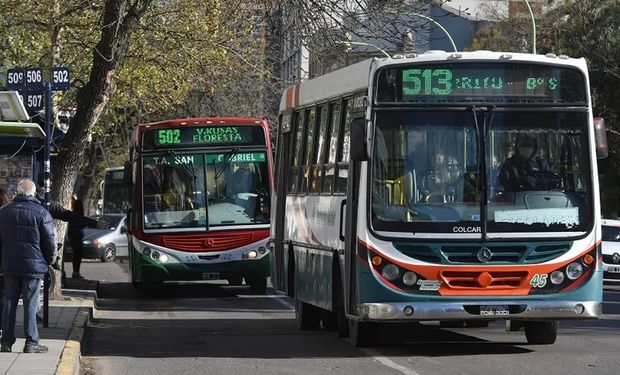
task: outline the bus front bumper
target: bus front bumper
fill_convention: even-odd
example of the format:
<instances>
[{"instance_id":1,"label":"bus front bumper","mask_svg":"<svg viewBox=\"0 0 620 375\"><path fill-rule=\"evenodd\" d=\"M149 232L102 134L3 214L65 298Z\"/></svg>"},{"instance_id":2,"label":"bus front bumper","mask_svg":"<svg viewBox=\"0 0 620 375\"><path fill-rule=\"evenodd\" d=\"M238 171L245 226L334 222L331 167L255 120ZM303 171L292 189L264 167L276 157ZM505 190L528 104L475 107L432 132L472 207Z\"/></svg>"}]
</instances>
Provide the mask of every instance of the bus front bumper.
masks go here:
<instances>
[{"instance_id":1,"label":"bus front bumper","mask_svg":"<svg viewBox=\"0 0 620 375\"><path fill-rule=\"evenodd\" d=\"M374 321L381 322L456 320L479 320L500 319L531 320L590 319L597 319L602 317L602 302L594 301L577 302L573 301L503 301L499 302L477 301L470 301L466 302L448 302L440 303L432 302L410 303L369 303L357 305L359 320L364 321Z\"/></svg>"}]
</instances>

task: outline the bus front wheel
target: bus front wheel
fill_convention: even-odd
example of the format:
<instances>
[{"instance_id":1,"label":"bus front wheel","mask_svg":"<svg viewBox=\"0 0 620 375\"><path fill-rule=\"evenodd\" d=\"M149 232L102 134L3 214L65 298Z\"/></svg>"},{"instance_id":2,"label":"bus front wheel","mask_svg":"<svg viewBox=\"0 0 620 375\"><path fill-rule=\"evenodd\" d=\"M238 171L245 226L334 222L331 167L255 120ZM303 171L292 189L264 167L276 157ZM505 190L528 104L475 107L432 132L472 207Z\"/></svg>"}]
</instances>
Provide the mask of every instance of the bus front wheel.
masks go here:
<instances>
[{"instance_id":1,"label":"bus front wheel","mask_svg":"<svg viewBox=\"0 0 620 375\"><path fill-rule=\"evenodd\" d=\"M535 321L529 322L529 321L524 323L524 329L526 337L528 344L537 345L547 345L555 343L557 336L558 331L559 323L558 321Z\"/></svg>"},{"instance_id":2,"label":"bus front wheel","mask_svg":"<svg viewBox=\"0 0 620 375\"><path fill-rule=\"evenodd\" d=\"M267 285L267 281L266 277L257 277L250 280L250 288L252 293L255 294L265 294L266 292Z\"/></svg>"},{"instance_id":3,"label":"bus front wheel","mask_svg":"<svg viewBox=\"0 0 620 375\"><path fill-rule=\"evenodd\" d=\"M361 322L356 319L352 319L348 318L349 336L349 340L353 346L358 347L367 347L371 345L376 342L376 331L372 323L368 322Z\"/></svg>"},{"instance_id":4,"label":"bus front wheel","mask_svg":"<svg viewBox=\"0 0 620 375\"><path fill-rule=\"evenodd\" d=\"M298 329L305 330L317 330L320 328L321 318L321 310L317 307L301 301L296 300L295 311L296 324Z\"/></svg>"}]
</instances>

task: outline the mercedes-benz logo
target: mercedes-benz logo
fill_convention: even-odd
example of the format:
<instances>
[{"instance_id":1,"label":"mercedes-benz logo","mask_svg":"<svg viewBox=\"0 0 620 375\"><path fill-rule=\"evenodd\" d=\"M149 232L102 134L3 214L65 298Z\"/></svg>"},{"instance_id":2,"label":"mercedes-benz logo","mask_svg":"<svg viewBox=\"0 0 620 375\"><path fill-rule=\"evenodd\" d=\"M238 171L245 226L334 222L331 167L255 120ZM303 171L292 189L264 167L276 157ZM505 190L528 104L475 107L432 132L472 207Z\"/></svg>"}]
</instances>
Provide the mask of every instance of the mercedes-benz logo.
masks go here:
<instances>
[{"instance_id":1,"label":"mercedes-benz logo","mask_svg":"<svg viewBox=\"0 0 620 375\"><path fill-rule=\"evenodd\" d=\"M612 262L616 264L620 263L620 254L616 253L614 253L612 257Z\"/></svg>"},{"instance_id":2,"label":"mercedes-benz logo","mask_svg":"<svg viewBox=\"0 0 620 375\"><path fill-rule=\"evenodd\" d=\"M478 260L482 263L487 263L491 259L493 254L492 254L491 250L485 247L483 247L478 251L477 256Z\"/></svg>"}]
</instances>

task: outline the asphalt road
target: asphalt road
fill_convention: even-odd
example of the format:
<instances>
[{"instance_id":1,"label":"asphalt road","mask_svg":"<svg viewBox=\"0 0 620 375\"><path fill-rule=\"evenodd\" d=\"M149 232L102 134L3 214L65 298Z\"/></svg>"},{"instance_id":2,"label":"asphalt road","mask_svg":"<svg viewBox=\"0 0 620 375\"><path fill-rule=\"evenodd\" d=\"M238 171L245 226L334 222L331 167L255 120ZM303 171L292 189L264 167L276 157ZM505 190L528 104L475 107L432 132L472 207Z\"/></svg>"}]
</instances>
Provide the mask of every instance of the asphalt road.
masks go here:
<instances>
[{"instance_id":1,"label":"asphalt road","mask_svg":"<svg viewBox=\"0 0 620 375\"><path fill-rule=\"evenodd\" d=\"M618 374L620 366L620 287L613 287L605 292L604 320L583 322L575 321L561 322L557 344L546 346L527 345L523 332L506 333L503 323L493 323L487 328L440 329L432 325L404 327L388 330L383 334L399 343L368 349L359 349L336 337L335 333L322 331L303 332L296 329L291 299L281 296L254 296L244 287L228 287L225 283L166 285L159 298L147 298L132 288L125 264L88 262L83 267L83 274L89 278L101 280L97 313L86 332L82 364L82 374L304 374L479 374Z\"/></svg>"}]
</instances>

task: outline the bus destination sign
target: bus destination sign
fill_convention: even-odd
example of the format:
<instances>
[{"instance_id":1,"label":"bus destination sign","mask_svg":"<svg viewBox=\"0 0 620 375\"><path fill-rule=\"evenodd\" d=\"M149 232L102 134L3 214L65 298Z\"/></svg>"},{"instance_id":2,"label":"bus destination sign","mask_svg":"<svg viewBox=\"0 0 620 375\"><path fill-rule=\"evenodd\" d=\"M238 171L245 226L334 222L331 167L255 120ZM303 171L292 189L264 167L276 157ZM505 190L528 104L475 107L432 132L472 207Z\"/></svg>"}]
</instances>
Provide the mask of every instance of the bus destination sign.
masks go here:
<instances>
[{"instance_id":1,"label":"bus destination sign","mask_svg":"<svg viewBox=\"0 0 620 375\"><path fill-rule=\"evenodd\" d=\"M260 126L232 126L221 125L217 126L186 126L170 128L152 129L145 130L143 141L146 148L153 147L157 148L170 147L189 147L234 145L265 145L265 136L263 130Z\"/></svg>"},{"instance_id":2,"label":"bus destination sign","mask_svg":"<svg viewBox=\"0 0 620 375\"><path fill-rule=\"evenodd\" d=\"M445 103L464 102L488 102L523 103L541 102L550 103L586 103L585 80L578 70L554 66L511 63L443 63L441 64L403 66L382 70L378 76L377 102Z\"/></svg>"}]
</instances>

